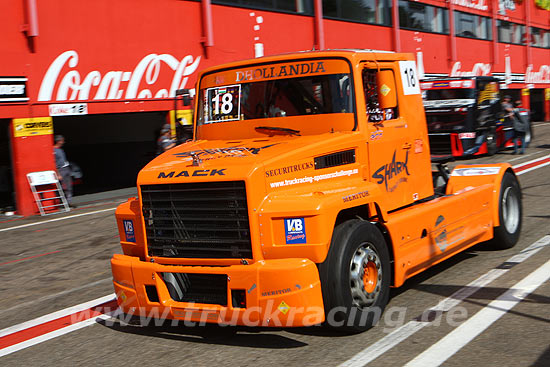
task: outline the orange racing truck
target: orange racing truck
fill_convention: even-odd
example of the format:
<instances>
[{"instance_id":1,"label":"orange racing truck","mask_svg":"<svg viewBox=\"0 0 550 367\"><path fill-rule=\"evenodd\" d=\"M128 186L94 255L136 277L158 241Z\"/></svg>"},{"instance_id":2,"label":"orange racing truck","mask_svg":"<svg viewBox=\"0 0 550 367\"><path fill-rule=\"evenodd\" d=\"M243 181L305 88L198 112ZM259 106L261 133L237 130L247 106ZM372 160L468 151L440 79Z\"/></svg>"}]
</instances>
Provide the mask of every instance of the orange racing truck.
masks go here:
<instances>
[{"instance_id":1,"label":"orange racing truck","mask_svg":"<svg viewBox=\"0 0 550 367\"><path fill-rule=\"evenodd\" d=\"M256 326L305 326L323 323L357 333L374 325L388 302L390 287L400 287L406 279L480 242L491 241L498 248L510 248L518 241L522 218L521 193L518 181L509 164L459 165L451 172L441 163L432 171L425 114L413 55L365 50L333 50L295 53L230 63L201 71L196 85L194 138L153 159L137 176L138 196L117 207L116 216L123 254L115 254L111 261L114 287L121 310L130 315L196 322Z\"/></svg>"}]
</instances>

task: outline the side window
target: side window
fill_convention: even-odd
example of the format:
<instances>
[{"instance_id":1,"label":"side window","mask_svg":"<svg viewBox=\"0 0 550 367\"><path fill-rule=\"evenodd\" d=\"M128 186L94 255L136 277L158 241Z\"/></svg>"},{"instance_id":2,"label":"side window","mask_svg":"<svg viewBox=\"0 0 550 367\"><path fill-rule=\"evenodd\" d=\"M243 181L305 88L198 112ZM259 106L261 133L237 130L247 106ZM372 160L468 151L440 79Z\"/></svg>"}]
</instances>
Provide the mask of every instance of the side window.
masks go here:
<instances>
[{"instance_id":1,"label":"side window","mask_svg":"<svg viewBox=\"0 0 550 367\"><path fill-rule=\"evenodd\" d=\"M397 118L398 116L398 110L396 105L386 108L381 104L381 100L390 94L395 95L396 91L395 82L395 78L381 78L382 73L393 76L393 72L390 70L383 70L379 71L374 69L364 69L362 75L365 99L367 113L369 122L377 123Z\"/></svg>"}]
</instances>

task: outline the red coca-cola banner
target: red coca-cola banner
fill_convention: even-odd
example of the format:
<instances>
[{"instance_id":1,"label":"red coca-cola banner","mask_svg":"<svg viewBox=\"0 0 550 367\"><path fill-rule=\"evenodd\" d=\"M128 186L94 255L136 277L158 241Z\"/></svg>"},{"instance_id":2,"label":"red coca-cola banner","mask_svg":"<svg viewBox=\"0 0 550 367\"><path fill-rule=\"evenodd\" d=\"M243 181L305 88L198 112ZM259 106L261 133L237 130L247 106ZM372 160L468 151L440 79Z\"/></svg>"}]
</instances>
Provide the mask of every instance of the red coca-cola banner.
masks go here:
<instances>
[{"instance_id":1,"label":"red coca-cola banner","mask_svg":"<svg viewBox=\"0 0 550 367\"><path fill-rule=\"evenodd\" d=\"M101 100L126 100L175 97L175 90L187 87L191 75L197 71L201 60L200 56L187 55L180 59L168 54L147 54L140 60L136 60L136 66L131 70L85 70L79 66L79 55L77 50L70 50L62 53L50 64L41 82L37 98L38 102L55 102Z\"/></svg>"}]
</instances>

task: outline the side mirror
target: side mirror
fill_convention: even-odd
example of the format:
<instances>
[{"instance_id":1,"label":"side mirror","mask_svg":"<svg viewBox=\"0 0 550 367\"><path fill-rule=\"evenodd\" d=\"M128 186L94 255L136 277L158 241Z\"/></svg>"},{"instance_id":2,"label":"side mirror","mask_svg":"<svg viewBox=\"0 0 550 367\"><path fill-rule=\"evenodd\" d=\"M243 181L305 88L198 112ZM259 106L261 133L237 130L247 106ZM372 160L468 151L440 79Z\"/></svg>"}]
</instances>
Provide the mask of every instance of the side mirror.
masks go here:
<instances>
[{"instance_id":1,"label":"side mirror","mask_svg":"<svg viewBox=\"0 0 550 367\"><path fill-rule=\"evenodd\" d=\"M176 97L181 96L182 96L183 105L186 106L190 106L191 102L191 97L189 89L179 89L175 91Z\"/></svg>"},{"instance_id":2,"label":"side mirror","mask_svg":"<svg viewBox=\"0 0 550 367\"><path fill-rule=\"evenodd\" d=\"M382 70L377 73L377 89L380 109L384 109L393 108L397 107L397 91L395 85L395 80L394 75L392 70Z\"/></svg>"}]
</instances>

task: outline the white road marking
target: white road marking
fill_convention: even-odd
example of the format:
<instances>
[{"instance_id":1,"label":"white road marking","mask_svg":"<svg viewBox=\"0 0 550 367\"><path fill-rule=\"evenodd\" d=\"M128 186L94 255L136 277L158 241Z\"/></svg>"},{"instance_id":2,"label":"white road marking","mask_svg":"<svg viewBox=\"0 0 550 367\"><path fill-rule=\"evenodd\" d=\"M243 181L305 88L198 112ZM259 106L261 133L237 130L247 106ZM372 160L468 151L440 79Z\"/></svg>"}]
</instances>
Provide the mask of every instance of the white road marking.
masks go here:
<instances>
[{"instance_id":1,"label":"white road marking","mask_svg":"<svg viewBox=\"0 0 550 367\"><path fill-rule=\"evenodd\" d=\"M358 367L366 365L380 356L384 353L423 328L432 324L428 321L424 322L413 320L392 332L358 353L350 359L339 365L339 367ZM479 277L440 302L435 306L424 311L423 315L430 312L447 311L459 304L466 298L506 273L509 269L492 269ZM504 262L506 263L520 263L531 257L550 244L550 235L546 235L537 241L515 255Z\"/></svg>"},{"instance_id":2,"label":"white road marking","mask_svg":"<svg viewBox=\"0 0 550 367\"><path fill-rule=\"evenodd\" d=\"M5 348L0 350L0 357L10 354L15 352L35 345L71 332L94 324L100 320L106 320L112 317L116 317L118 315L122 313L120 309L115 310L77 323L72 324L68 326L36 337L11 346Z\"/></svg>"},{"instance_id":3,"label":"white road marking","mask_svg":"<svg viewBox=\"0 0 550 367\"><path fill-rule=\"evenodd\" d=\"M112 278L106 278L97 281L85 284L81 286L70 289L60 292L53 294L48 295L37 299L19 304L6 309L0 310L0 315L16 309L20 309L24 307L43 302L52 299L80 290L104 283L112 281Z\"/></svg>"},{"instance_id":4,"label":"white road marking","mask_svg":"<svg viewBox=\"0 0 550 367\"><path fill-rule=\"evenodd\" d=\"M541 153L542 152L531 152L533 153L518 156L507 161L510 162L523 159L527 157Z\"/></svg>"},{"instance_id":5,"label":"white road marking","mask_svg":"<svg viewBox=\"0 0 550 367\"><path fill-rule=\"evenodd\" d=\"M115 294L114 293L77 305L58 311L25 322L0 330L0 338L17 332L23 330L42 324L88 309L107 302L111 301L115 299Z\"/></svg>"},{"instance_id":6,"label":"white road marking","mask_svg":"<svg viewBox=\"0 0 550 367\"><path fill-rule=\"evenodd\" d=\"M425 327L427 323L413 320L402 326L354 356L350 359L339 365L340 367L345 366L349 367L354 366L363 366L389 350L421 329Z\"/></svg>"},{"instance_id":7,"label":"white road marking","mask_svg":"<svg viewBox=\"0 0 550 367\"><path fill-rule=\"evenodd\" d=\"M108 208L110 209L105 209L91 212L74 215L59 218L42 221L38 222L30 223L22 225L6 228L0 229L0 232L2 232L19 229L37 225L49 223L63 220L75 218L104 212L116 210L116 208Z\"/></svg>"},{"instance_id":8,"label":"white road marking","mask_svg":"<svg viewBox=\"0 0 550 367\"><path fill-rule=\"evenodd\" d=\"M439 366L469 343L531 293L536 290L539 286L550 278L550 260L549 260L514 286L462 324L405 365L410 367Z\"/></svg>"}]
</instances>

